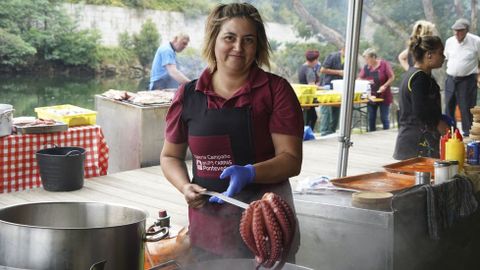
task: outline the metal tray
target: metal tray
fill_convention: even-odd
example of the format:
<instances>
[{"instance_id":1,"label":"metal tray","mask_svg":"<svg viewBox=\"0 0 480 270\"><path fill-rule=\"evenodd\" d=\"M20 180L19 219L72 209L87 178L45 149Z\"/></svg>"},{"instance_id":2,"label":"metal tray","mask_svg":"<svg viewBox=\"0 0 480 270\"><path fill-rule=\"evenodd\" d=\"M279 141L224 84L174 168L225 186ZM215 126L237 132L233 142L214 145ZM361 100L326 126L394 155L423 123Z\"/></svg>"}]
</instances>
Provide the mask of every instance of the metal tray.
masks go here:
<instances>
[{"instance_id":1,"label":"metal tray","mask_svg":"<svg viewBox=\"0 0 480 270\"><path fill-rule=\"evenodd\" d=\"M339 187L352 189L362 191L387 192L396 192L409 187L413 186L415 182L414 176L402 174L386 172L374 172L372 173L362 174L353 176L349 176L330 180L332 184Z\"/></svg>"},{"instance_id":2,"label":"metal tray","mask_svg":"<svg viewBox=\"0 0 480 270\"><path fill-rule=\"evenodd\" d=\"M417 157L413 158L394 163L385 165L383 167L386 171L390 172L408 174L413 175L417 172L430 172L433 179L434 177L434 162L438 159L423 157Z\"/></svg>"},{"instance_id":3,"label":"metal tray","mask_svg":"<svg viewBox=\"0 0 480 270\"><path fill-rule=\"evenodd\" d=\"M68 130L68 126L66 123L60 122L56 122L55 124L51 125L43 125L29 126L25 126L20 124L18 125L14 125L14 128L18 134L31 134L50 133L66 131Z\"/></svg>"}]
</instances>

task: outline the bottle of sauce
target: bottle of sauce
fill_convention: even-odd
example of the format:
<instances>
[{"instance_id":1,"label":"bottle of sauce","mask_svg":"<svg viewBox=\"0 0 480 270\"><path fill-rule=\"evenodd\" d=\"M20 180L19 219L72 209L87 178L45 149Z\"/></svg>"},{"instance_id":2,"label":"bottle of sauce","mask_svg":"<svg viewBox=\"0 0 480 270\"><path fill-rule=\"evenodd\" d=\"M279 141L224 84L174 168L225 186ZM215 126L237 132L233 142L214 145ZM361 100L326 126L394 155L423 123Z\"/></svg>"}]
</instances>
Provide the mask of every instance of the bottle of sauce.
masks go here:
<instances>
[{"instance_id":1,"label":"bottle of sauce","mask_svg":"<svg viewBox=\"0 0 480 270\"><path fill-rule=\"evenodd\" d=\"M441 160L445 160L445 145L447 141L451 138L451 134L450 130L447 130L446 134L441 137L440 142L440 158Z\"/></svg>"},{"instance_id":2,"label":"bottle of sauce","mask_svg":"<svg viewBox=\"0 0 480 270\"><path fill-rule=\"evenodd\" d=\"M446 142L445 147L445 159L448 160L457 160L459 163L458 170L461 172L463 169L463 165L465 158L465 147L463 141L462 141L458 138L456 133Z\"/></svg>"},{"instance_id":3,"label":"bottle of sauce","mask_svg":"<svg viewBox=\"0 0 480 270\"><path fill-rule=\"evenodd\" d=\"M458 128L456 129L455 130L455 135L458 140L463 141L463 137L460 132Z\"/></svg>"}]
</instances>

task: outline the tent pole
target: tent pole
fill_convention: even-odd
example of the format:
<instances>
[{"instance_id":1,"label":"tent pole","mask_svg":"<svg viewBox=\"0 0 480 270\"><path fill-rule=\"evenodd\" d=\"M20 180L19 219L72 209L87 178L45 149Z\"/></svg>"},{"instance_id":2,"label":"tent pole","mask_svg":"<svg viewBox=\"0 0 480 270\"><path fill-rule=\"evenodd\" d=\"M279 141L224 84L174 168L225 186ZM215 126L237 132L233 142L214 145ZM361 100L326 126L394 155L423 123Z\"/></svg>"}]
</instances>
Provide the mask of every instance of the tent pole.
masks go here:
<instances>
[{"instance_id":1,"label":"tent pole","mask_svg":"<svg viewBox=\"0 0 480 270\"><path fill-rule=\"evenodd\" d=\"M337 177L345 177L347 170L349 149L352 145L354 143L350 141L352 125L353 106L354 94L354 87L357 70L356 66L357 60L362 12L363 0L349 0L348 11L348 15L345 50L344 77L344 91L342 98L340 120L340 135L338 138L340 144L339 147L339 155L337 165Z\"/></svg>"}]
</instances>

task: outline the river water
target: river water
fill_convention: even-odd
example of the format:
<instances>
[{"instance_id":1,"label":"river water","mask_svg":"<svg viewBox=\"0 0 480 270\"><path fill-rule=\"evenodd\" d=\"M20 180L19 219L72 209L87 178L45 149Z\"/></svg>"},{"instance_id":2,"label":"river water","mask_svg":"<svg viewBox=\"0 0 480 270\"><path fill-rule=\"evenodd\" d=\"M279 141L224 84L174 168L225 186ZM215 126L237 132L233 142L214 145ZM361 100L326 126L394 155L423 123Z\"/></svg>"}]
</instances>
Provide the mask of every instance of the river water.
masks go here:
<instances>
[{"instance_id":1,"label":"river water","mask_svg":"<svg viewBox=\"0 0 480 270\"><path fill-rule=\"evenodd\" d=\"M145 89L148 79L138 80L117 77L111 79L88 77L63 76L45 77L28 75L14 76L6 76L0 76L0 103L10 104L14 106L14 117L23 116L37 116L33 109L37 107L69 104L94 110L94 95L102 93L110 89L125 90L133 92L137 92Z\"/></svg>"}]
</instances>

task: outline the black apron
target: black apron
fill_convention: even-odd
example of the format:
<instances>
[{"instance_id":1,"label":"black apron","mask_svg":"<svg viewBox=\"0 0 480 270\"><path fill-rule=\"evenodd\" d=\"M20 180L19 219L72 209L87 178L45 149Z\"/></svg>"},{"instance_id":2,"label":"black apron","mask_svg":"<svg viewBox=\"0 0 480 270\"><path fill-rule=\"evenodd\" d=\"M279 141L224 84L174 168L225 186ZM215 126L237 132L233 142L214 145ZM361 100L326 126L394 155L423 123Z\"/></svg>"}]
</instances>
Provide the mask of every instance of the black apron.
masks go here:
<instances>
[{"instance_id":1,"label":"black apron","mask_svg":"<svg viewBox=\"0 0 480 270\"><path fill-rule=\"evenodd\" d=\"M228 188L229 180L219 179L221 172L230 165L255 164L253 134L251 119L251 107L214 109L208 109L207 98L203 92L195 91L196 81L192 81L185 86L184 104L182 116L188 127L188 142L192 155L193 178L192 182L213 191L223 192ZM189 208L190 239L193 246L224 257L253 258L252 254L243 242L239 233L239 224L243 209L227 204L213 204L208 202L200 209ZM293 202L289 180L278 184L249 184L238 194L234 197L247 203L260 199L265 192L272 191L284 197L292 206Z\"/></svg>"},{"instance_id":2,"label":"black apron","mask_svg":"<svg viewBox=\"0 0 480 270\"><path fill-rule=\"evenodd\" d=\"M439 148L440 134L438 131L430 129L424 125L412 126L414 125L402 125L399 129L394 154L394 158L398 160L403 160L415 157L426 157L439 158Z\"/></svg>"},{"instance_id":3,"label":"black apron","mask_svg":"<svg viewBox=\"0 0 480 270\"><path fill-rule=\"evenodd\" d=\"M367 65L365 65L364 68L364 76L365 76L367 80L373 80L374 84L370 84L371 90L371 94L376 96L379 97L383 93L377 93L380 87L380 82L378 70L371 72Z\"/></svg>"},{"instance_id":4,"label":"black apron","mask_svg":"<svg viewBox=\"0 0 480 270\"><path fill-rule=\"evenodd\" d=\"M436 128L436 127L426 125L417 120L411 120L402 124L399 129L393 157L398 160L403 160L416 157L426 157L439 158L439 150L440 134ZM403 81L399 94L403 95L402 91L413 91L410 87L410 82L414 75L420 70L410 69L405 76L409 79ZM437 84L436 87L432 86L432 104L435 103L440 107L440 93ZM401 103L401 106L406 105Z\"/></svg>"},{"instance_id":5,"label":"black apron","mask_svg":"<svg viewBox=\"0 0 480 270\"><path fill-rule=\"evenodd\" d=\"M364 77L365 75L367 80L373 80L374 84L370 84L371 95L372 95L378 98L383 98L383 93L378 93L381 84L380 83L379 73L378 70L371 72L367 65L365 65L364 68ZM370 100L368 100L367 105L372 106L374 110L377 110L378 104Z\"/></svg>"}]
</instances>

